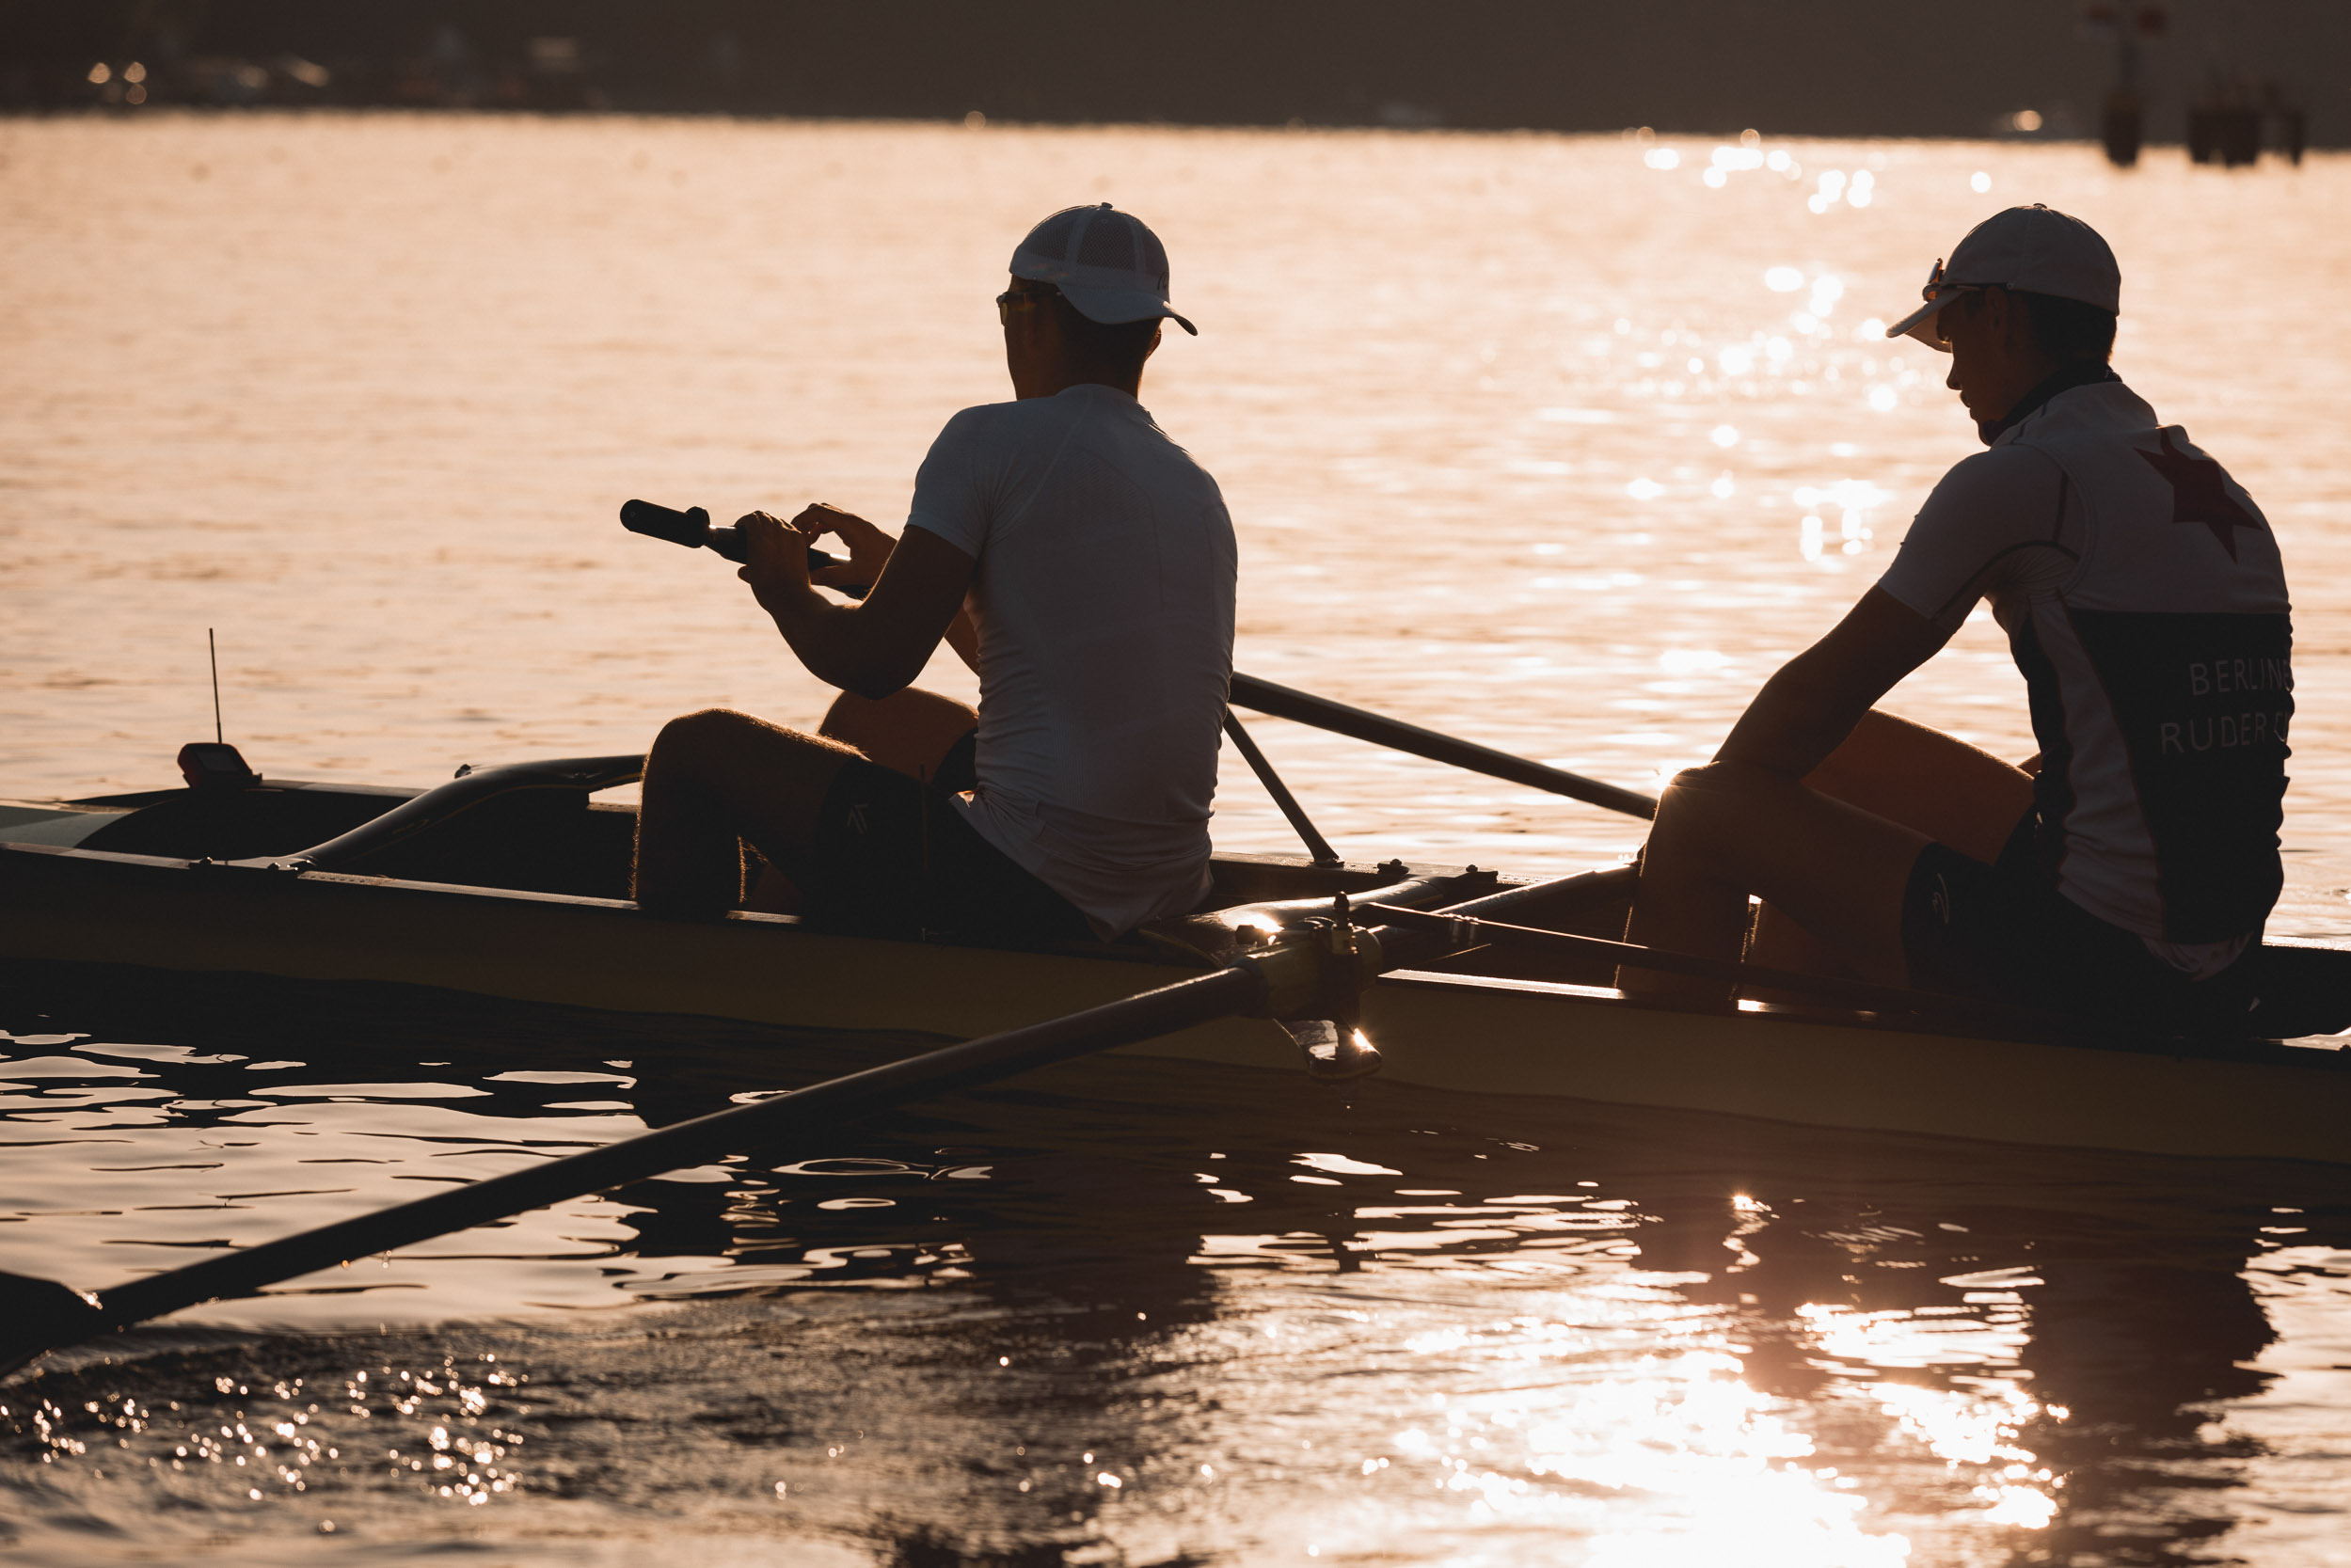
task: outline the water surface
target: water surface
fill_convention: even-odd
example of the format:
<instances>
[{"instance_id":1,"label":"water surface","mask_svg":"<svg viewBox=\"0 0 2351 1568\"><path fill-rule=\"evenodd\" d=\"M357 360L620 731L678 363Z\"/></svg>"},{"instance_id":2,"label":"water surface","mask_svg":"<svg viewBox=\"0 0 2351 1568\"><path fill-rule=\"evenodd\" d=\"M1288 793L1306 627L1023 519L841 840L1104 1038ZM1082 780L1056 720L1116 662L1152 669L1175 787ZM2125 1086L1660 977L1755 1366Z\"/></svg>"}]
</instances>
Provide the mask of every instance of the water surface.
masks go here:
<instances>
[{"instance_id":1,"label":"water surface","mask_svg":"<svg viewBox=\"0 0 2351 1568\"><path fill-rule=\"evenodd\" d=\"M1223 482L1243 542L1242 667L1641 788L1708 753L1758 682L1871 580L1927 487L1973 440L1930 355L1875 335L1966 226L1998 203L2042 198L2097 222L2126 266L2121 372L2242 477L2277 526L2295 585L2300 687L2283 930L2342 935L2351 856L2340 449L2345 163L2229 177L2163 158L2121 176L2074 147L1029 129L372 116L0 121L0 794L32 797L165 785L177 745L210 732L202 632L219 627L228 734L271 775L429 784L462 763L637 750L668 714L722 702L807 723L825 701L717 562L622 535L611 518L629 495L731 512L823 498L895 523L924 445L954 408L1004 395L992 297L1013 236L1055 205L1115 198L1168 237L1181 306L1204 327L1155 359L1144 401ZM2324 1563L2340 1560L2351 1449L2351 1197L2338 1174L1797 1133L1709 1119L1185 1071L1124 1062L1080 1067L845 1131L832 1148L716 1164L195 1313L0 1389L7 1551L17 1560L402 1560L447 1544L515 1562L633 1561L666 1548L722 1562ZM0 977L0 1267L96 1285L678 1117L866 1059L857 1041L348 990L14 970ZM1630 847L1626 820L1265 721L1254 726L1326 831L1350 852L1566 869ZM1986 620L1901 689L1894 705L2014 754L2029 750L2020 685ZM1228 847L1284 848L1280 819L1233 768L1216 824Z\"/></svg>"},{"instance_id":2,"label":"water surface","mask_svg":"<svg viewBox=\"0 0 2351 1568\"><path fill-rule=\"evenodd\" d=\"M901 1114L829 1147L725 1161L183 1316L0 1390L17 1561L87 1555L373 1560L437 1541L495 1545L497 1561L629 1561L683 1531L720 1560L1039 1563L1247 1561L1707 1563L2328 1562L2339 1539L2351 1174L1803 1132L1719 1118L1432 1094L1373 1082L1344 1096L1295 1076L1120 1060L1078 1065ZM101 970L19 979L53 1016L8 1019L10 1267L113 1276L471 1177L872 1059L852 1044L682 1019L626 1019L338 988L127 978ZM97 1032L36 1033L68 1016Z\"/></svg>"}]
</instances>

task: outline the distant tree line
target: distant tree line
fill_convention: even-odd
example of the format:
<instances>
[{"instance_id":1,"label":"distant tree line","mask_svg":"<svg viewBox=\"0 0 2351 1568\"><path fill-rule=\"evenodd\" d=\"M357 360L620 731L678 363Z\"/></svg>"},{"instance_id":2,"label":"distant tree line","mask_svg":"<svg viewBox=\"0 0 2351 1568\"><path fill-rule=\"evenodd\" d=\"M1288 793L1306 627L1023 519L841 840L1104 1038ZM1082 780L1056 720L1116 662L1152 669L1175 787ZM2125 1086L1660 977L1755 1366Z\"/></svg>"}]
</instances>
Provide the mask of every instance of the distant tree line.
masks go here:
<instances>
[{"instance_id":1,"label":"distant tree line","mask_svg":"<svg viewBox=\"0 0 2351 1568\"><path fill-rule=\"evenodd\" d=\"M2077 0L1978 0L1961 8L1882 0L1029 0L1009 7L953 0L0 0L0 108L26 111L180 104L330 104L707 113L1241 124L1392 125L1600 130L1645 124L1681 132L1946 135L2089 134L2111 80L2111 51L2084 26ZM2340 0L2175 0L2168 43L2149 55L2150 132L2178 141L2192 100L2214 72L2257 71L2298 96L2318 144L2351 141L2351 5Z\"/></svg>"}]
</instances>

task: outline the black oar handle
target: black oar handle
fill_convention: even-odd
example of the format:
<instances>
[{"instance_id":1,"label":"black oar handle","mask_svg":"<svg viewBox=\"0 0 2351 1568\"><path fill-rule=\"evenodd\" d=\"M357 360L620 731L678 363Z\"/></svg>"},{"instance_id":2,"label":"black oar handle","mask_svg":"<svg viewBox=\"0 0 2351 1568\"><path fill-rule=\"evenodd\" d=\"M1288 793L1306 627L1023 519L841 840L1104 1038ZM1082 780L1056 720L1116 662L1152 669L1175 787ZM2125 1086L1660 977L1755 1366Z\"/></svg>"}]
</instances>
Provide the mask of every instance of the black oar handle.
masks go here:
<instances>
[{"instance_id":1,"label":"black oar handle","mask_svg":"<svg viewBox=\"0 0 2351 1568\"><path fill-rule=\"evenodd\" d=\"M630 531L690 547L706 547L740 565L749 559L739 530L736 525L713 525L707 510L698 506L682 512L640 499L626 501L619 514L623 526ZM813 547L806 552L811 574L848 563L841 558ZM868 584L835 588L851 598L863 598L868 590Z\"/></svg>"}]
</instances>

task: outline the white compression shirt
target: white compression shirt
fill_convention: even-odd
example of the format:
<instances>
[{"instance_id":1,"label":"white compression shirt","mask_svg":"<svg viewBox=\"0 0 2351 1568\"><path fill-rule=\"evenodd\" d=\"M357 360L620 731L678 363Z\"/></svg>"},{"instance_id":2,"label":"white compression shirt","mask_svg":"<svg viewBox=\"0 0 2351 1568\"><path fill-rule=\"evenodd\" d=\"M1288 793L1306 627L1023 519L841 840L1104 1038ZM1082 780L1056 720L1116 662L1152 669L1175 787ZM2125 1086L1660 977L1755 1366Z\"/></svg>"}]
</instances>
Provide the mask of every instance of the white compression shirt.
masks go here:
<instances>
[{"instance_id":1,"label":"white compression shirt","mask_svg":"<svg viewBox=\"0 0 2351 1568\"><path fill-rule=\"evenodd\" d=\"M1949 633L1957 630L1979 600L1990 598L1994 617L2005 629L2013 628L2032 594L2053 592L2074 573L2082 554L2083 517L2078 504L2071 505L2065 473L2052 457L2031 447L2004 445L1969 456L1954 466L1928 497L1878 587Z\"/></svg>"},{"instance_id":2,"label":"white compression shirt","mask_svg":"<svg viewBox=\"0 0 2351 1568\"><path fill-rule=\"evenodd\" d=\"M2292 703L2287 597L2275 541L2243 488L2120 382L2109 377L2063 387L1998 432L1994 447L1956 464L1929 498L1878 587L1946 630L1956 629L1979 599L1989 598L2029 687L2043 768L2036 783L2038 852L2060 893L2099 917L2139 935L2160 958L2199 978L2226 967L2257 934L2279 887L2277 831Z\"/></svg>"},{"instance_id":3,"label":"white compression shirt","mask_svg":"<svg viewBox=\"0 0 2351 1568\"><path fill-rule=\"evenodd\" d=\"M1209 824L1231 674L1237 565L1233 529L1215 482L1123 391L1086 383L1054 396L966 408L947 422L919 470L909 523L959 546L977 561L969 603L978 631L980 687L976 790L963 806L975 831L1083 911L1108 936L1194 907L1208 890Z\"/></svg>"}]
</instances>

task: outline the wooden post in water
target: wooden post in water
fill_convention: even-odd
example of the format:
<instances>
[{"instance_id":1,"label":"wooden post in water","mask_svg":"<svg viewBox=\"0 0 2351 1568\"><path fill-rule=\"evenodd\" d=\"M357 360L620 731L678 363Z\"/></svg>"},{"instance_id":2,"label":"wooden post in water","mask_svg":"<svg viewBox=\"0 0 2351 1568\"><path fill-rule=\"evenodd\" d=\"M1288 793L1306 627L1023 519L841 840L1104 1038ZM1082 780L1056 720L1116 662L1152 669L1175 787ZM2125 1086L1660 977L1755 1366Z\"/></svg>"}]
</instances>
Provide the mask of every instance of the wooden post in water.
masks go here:
<instances>
[{"instance_id":1,"label":"wooden post in water","mask_svg":"<svg viewBox=\"0 0 2351 1568\"><path fill-rule=\"evenodd\" d=\"M2135 166L2143 148L2145 105L2138 87L2140 43L2161 35L2168 18L2161 6L2130 0L2092 0L2084 7L2084 22L2093 29L2111 29L2116 41L2116 67L2114 84L2106 98L2101 123L2102 139L2107 158L2118 167Z\"/></svg>"}]
</instances>

